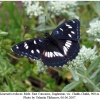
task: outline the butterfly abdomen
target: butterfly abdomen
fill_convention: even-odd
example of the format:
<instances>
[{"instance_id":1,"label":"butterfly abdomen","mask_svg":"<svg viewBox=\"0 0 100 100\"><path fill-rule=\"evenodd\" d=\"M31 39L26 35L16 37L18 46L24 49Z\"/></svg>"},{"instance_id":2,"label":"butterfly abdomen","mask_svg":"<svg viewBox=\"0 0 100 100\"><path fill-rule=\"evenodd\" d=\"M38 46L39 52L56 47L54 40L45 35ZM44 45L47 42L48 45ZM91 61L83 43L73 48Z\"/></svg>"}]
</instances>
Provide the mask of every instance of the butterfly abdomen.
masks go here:
<instances>
[{"instance_id":1,"label":"butterfly abdomen","mask_svg":"<svg viewBox=\"0 0 100 100\"><path fill-rule=\"evenodd\" d=\"M62 55L63 53L64 55L64 53L61 46L59 46L59 41L55 38L52 36L48 34L46 37L46 41L48 45L52 44L52 48L57 47L58 49L58 51L60 51Z\"/></svg>"}]
</instances>

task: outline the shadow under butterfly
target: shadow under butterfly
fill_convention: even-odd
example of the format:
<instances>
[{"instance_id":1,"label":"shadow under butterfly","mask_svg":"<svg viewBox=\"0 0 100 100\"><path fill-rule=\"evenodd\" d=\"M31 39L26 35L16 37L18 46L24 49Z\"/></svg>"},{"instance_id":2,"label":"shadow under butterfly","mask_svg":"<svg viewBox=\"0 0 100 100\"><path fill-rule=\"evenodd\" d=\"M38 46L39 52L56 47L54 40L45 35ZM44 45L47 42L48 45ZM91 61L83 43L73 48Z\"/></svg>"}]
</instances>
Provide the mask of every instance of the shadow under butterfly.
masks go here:
<instances>
[{"instance_id":1,"label":"shadow under butterfly","mask_svg":"<svg viewBox=\"0 0 100 100\"><path fill-rule=\"evenodd\" d=\"M48 33L45 33L45 38L36 38L24 41L21 42L17 44L12 47L12 51L18 54L23 56L27 56L29 58L34 59L36 60L41 59L44 64L45 65L53 67L55 66L59 67L64 65L65 64L69 61L73 60L78 54L80 48L79 44L78 40L79 42L80 34L80 23L78 19L71 19L73 20L66 21L60 25L55 29L54 30L50 36Z\"/></svg>"}]
</instances>

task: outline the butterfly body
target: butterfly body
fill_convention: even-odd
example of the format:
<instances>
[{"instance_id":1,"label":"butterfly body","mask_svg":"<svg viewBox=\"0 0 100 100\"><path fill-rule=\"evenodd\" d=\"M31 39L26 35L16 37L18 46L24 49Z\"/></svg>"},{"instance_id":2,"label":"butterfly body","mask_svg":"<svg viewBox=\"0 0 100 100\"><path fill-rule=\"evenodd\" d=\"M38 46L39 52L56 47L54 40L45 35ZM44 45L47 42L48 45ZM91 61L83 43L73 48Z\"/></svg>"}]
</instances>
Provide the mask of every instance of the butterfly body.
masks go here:
<instances>
[{"instance_id":1,"label":"butterfly body","mask_svg":"<svg viewBox=\"0 0 100 100\"><path fill-rule=\"evenodd\" d=\"M57 45L56 40L56 39L51 36L52 35L47 34L45 40L44 41L48 43L52 43L56 45Z\"/></svg>"},{"instance_id":2,"label":"butterfly body","mask_svg":"<svg viewBox=\"0 0 100 100\"><path fill-rule=\"evenodd\" d=\"M33 59L37 60L41 58L42 61L45 65L54 67L55 66L62 66L69 61L70 61L76 57L78 55L79 49L80 48L79 45L78 41L80 37L80 24L79 20L75 19L67 21L66 21L60 25L53 31L51 35L47 33L45 34L45 38L37 38L29 40L24 41L17 44L12 47L12 50L16 53L20 55L26 56Z\"/></svg>"},{"instance_id":3,"label":"butterfly body","mask_svg":"<svg viewBox=\"0 0 100 100\"><path fill-rule=\"evenodd\" d=\"M44 41L46 42L47 46L52 45L52 46L56 46L58 48L61 53L63 53L63 51L61 47L60 46L58 41L60 40L55 38L51 35L50 36L47 32L46 37Z\"/></svg>"}]
</instances>

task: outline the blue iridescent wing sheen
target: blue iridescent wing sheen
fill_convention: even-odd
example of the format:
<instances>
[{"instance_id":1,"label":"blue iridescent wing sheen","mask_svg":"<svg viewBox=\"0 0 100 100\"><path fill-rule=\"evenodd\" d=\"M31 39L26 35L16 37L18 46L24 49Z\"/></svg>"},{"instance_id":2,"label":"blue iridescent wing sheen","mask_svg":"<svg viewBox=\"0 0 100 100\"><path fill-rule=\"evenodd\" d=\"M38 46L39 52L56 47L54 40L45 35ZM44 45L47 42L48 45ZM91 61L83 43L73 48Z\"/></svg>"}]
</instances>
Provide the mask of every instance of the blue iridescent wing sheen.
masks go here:
<instances>
[{"instance_id":1,"label":"blue iridescent wing sheen","mask_svg":"<svg viewBox=\"0 0 100 100\"><path fill-rule=\"evenodd\" d=\"M80 36L80 23L78 19L71 19L73 20L66 21L60 25L53 31L51 35L56 38L61 39L65 39L72 40L76 41L79 40Z\"/></svg>"},{"instance_id":2,"label":"blue iridescent wing sheen","mask_svg":"<svg viewBox=\"0 0 100 100\"><path fill-rule=\"evenodd\" d=\"M60 46L63 52L60 51L57 47L57 46L52 45L54 44L49 44L45 49L42 56L42 61L45 65L53 67L57 66L55 67L64 66L62 65L67 64L67 62L72 60L76 58L75 57L78 55L79 49L80 47L78 42L77 41L63 40L59 39L61 40L57 40L60 42L58 42L59 46L59 48Z\"/></svg>"},{"instance_id":3,"label":"blue iridescent wing sheen","mask_svg":"<svg viewBox=\"0 0 100 100\"><path fill-rule=\"evenodd\" d=\"M29 58L37 60L40 59L42 54L45 47L44 40L43 38L35 38L37 39L32 39L24 41L21 42L17 44L12 47L12 51L16 53L17 54L22 55L20 56L25 56Z\"/></svg>"}]
</instances>

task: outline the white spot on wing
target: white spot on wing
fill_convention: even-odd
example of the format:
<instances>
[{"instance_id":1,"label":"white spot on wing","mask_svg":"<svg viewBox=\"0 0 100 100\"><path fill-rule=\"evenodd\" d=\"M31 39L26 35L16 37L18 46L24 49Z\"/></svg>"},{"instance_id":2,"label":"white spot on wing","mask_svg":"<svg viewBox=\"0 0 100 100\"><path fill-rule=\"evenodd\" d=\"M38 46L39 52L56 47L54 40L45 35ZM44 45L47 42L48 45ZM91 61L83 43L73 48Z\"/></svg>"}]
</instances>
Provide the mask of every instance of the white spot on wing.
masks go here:
<instances>
[{"instance_id":1,"label":"white spot on wing","mask_svg":"<svg viewBox=\"0 0 100 100\"><path fill-rule=\"evenodd\" d=\"M53 53L51 51L50 53L50 57L53 57Z\"/></svg>"},{"instance_id":2,"label":"white spot on wing","mask_svg":"<svg viewBox=\"0 0 100 100\"><path fill-rule=\"evenodd\" d=\"M72 28L72 26L68 26L68 28Z\"/></svg>"},{"instance_id":3,"label":"white spot on wing","mask_svg":"<svg viewBox=\"0 0 100 100\"><path fill-rule=\"evenodd\" d=\"M25 41L24 44L25 49L28 49L29 47Z\"/></svg>"},{"instance_id":4,"label":"white spot on wing","mask_svg":"<svg viewBox=\"0 0 100 100\"><path fill-rule=\"evenodd\" d=\"M19 48L16 44L16 49L20 49Z\"/></svg>"},{"instance_id":5,"label":"white spot on wing","mask_svg":"<svg viewBox=\"0 0 100 100\"><path fill-rule=\"evenodd\" d=\"M45 57L49 56L47 54L49 53L45 52Z\"/></svg>"},{"instance_id":6,"label":"white spot on wing","mask_svg":"<svg viewBox=\"0 0 100 100\"><path fill-rule=\"evenodd\" d=\"M71 34L68 34L68 36L72 38Z\"/></svg>"},{"instance_id":7,"label":"white spot on wing","mask_svg":"<svg viewBox=\"0 0 100 100\"><path fill-rule=\"evenodd\" d=\"M65 24L66 26L70 26L66 23Z\"/></svg>"},{"instance_id":8,"label":"white spot on wing","mask_svg":"<svg viewBox=\"0 0 100 100\"><path fill-rule=\"evenodd\" d=\"M74 24L76 22L72 20L71 20Z\"/></svg>"},{"instance_id":9,"label":"white spot on wing","mask_svg":"<svg viewBox=\"0 0 100 100\"><path fill-rule=\"evenodd\" d=\"M60 28L61 31L64 31L62 30L64 29Z\"/></svg>"},{"instance_id":10,"label":"white spot on wing","mask_svg":"<svg viewBox=\"0 0 100 100\"><path fill-rule=\"evenodd\" d=\"M31 53L34 53L34 50L31 50Z\"/></svg>"},{"instance_id":11,"label":"white spot on wing","mask_svg":"<svg viewBox=\"0 0 100 100\"><path fill-rule=\"evenodd\" d=\"M63 50L65 55L67 55L68 49L64 46L63 45Z\"/></svg>"},{"instance_id":12,"label":"white spot on wing","mask_svg":"<svg viewBox=\"0 0 100 100\"><path fill-rule=\"evenodd\" d=\"M53 51L52 54L54 58L55 56L54 52Z\"/></svg>"},{"instance_id":13,"label":"white spot on wing","mask_svg":"<svg viewBox=\"0 0 100 100\"><path fill-rule=\"evenodd\" d=\"M26 41L25 43L24 41L24 47L28 46L27 45Z\"/></svg>"},{"instance_id":14,"label":"white spot on wing","mask_svg":"<svg viewBox=\"0 0 100 100\"><path fill-rule=\"evenodd\" d=\"M66 23L65 24L68 28L72 28L72 26L71 26Z\"/></svg>"},{"instance_id":15,"label":"white spot on wing","mask_svg":"<svg viewBox=\"0 0 100 100\"><path fill-rule=\"evenodd\" d=\"M72 41L68 40L67 40L65 44L65 45L67 48L68 50L72 44Z\"/></svg>"},{"instance_id":16,"label":"white spot on wing","mask_svg":"<svg viewBox=\"0 0 100 100\"><path fill-rule=\"evenodd\" d=\"M73 31L70 32L73 34L75 34L75 32Z\"/></svg>"},{"instance_id":17,"label":"white spot on wing","mask_svg":"<svg viewBox=\"0 0 100 100\"><path fill-rule=\"evenodd\" d=\"M47 51L48 57L50 57L50 53L48 52Z\"/></svg>"},{"instance_id":18,"label":"white spot on wing","mask_svg":"<svg viewBox=\"0 0 100 100\"><path fill-rule=\"evenodd\" d=\"M57 52L60 57L64 57L63 56L61 53Z\"/></svg>"},{"instance_id":19,"label":"white spot on wing","mask_svg":"<svg viewBox=\"0 0 100 100\"><path fill-rule=\"evenodd\" d=\"M71 45L73 43L71 41L67 41L66 44Z\"/></svg>"},{"instance_id":20,"label":"white spot on wing","mask_svg":"<svg viewBox=\"0 0 100 100\"><path fill-rule=\"evenodd\" d=\"M65 45L69 50L70 45L66 43Z\"/></svg>"},{"instance_id":21,"label":"white spot on wing","mask_svg":"<svg viewBox=\"0 0 100 100\"><path fill-rule=\"evenodd\" d=\"M36 41L34 39L34 44L36 44Z\"/></svg>"},{"instance_id":22,"label":"white spot on wing","mask_svg":"<svg viewBox=\"0 0 100 100\"><path fill-rule=\"evenodd\" d=\"M59 56L57 52L55 50L54 52L55 56Z\"/></svg>"},{"instance_id":23,"label":"white spot on wing","mask_svg":"<svg viewBox=\"0 0 100 100\"><path fill-rule=\"evenodd\" d=\"M54 51L54 55L57 56L63 57L63 55L59 52Z\"/></svg>"},{"instance_id":24,"label":"white spot on wing","mask_svg":"<svg viewBox=\"0 0 100 100\"><path fill-rule=\"evenodd\" d=\"M29 45L25 46L26 49L30 48L27 46Z\"/></svg>"},{"instance_id":25,"label":"white spot on wing","mask_svg":"<svg viewBox=\"0 0 100 100\"><path fill-rule=\"evenodd\" d=\"M68 40L67 41L67 42L72 43L72 41Z\"/></svg>"},{"instance_id":26,"label":"white spot on wing","mask_svg":"<svg viewBox=\"0 0 100 100\"><path fill-rule=\"evenodd\" d=\"M37 49L35 50L39 53L41 52Z\"/></svg>"}]
</instances>

